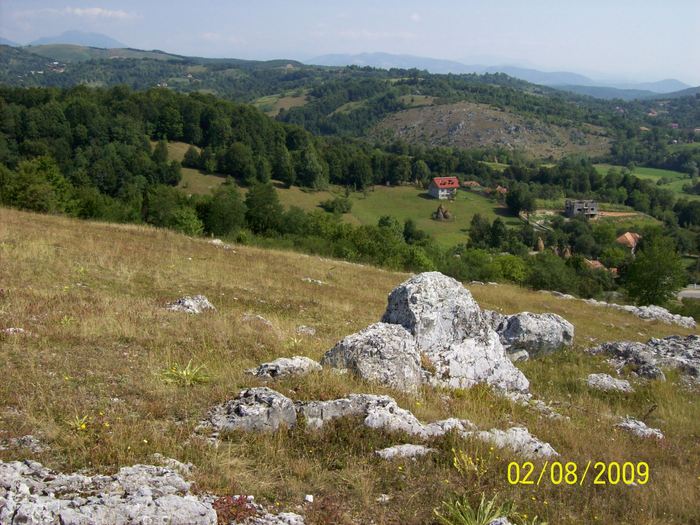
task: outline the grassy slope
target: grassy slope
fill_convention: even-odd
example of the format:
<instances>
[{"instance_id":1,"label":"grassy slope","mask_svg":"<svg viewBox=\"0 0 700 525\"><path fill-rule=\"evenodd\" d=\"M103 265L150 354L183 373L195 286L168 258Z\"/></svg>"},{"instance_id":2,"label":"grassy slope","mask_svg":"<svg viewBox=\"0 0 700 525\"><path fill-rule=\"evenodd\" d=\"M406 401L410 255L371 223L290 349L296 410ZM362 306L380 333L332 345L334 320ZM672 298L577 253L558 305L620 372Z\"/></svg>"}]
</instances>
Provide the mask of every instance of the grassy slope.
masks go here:
<instances>
[{"instance_id":1,"label":"grassy slope","mask_svg":"<svg viewBox=\"0 0 700 525\"><path fill-rule=\"evenodd\" d=\"M670 190L676 194L678 198L684 198L692 200L700 200L700 195L694 195L683 192L683 186L690 183L691 179L688 178L687 174L675 171L662 169L643 167L636 167L632 174L641 179L646 179L655 182L663 178L672 180L667 184L660 185L660 188ZM624 166L617 166L609 164L596 164L595 167L598 172L604 175L612 168L622 169Z\"/></svg>"},{"instance_id":2,"label":"grassy slope","mask_svg":"<svg viewBox=\"0 0 700 525\"><path fill-rule=\"evenodd\" d=\"M331 398L354 392L390 393L425 421L451 416L468 418L485 428L522 424L554 446L566 460L649 461L652 474L650 485L635 487L510 487L506 480L507 453L453 437L435 442L438 452L418 462L383 463L371 454L375 448L403 442L408 438L369 431L353 421L344 421L322 433L308 433L300 429L269 435L232 435L217 449L189 436L209 407L235 395L242 388L262 384L242 371L264 360L299 353L318 359L335 341L377 320L385 307L386 294L407 275L320 258L244 247L228 252L205 242L152 228L91 223L0 209L0 327L20 326L31 331L36 337L0 336L0 424L5 438L30 433L41 435L51 448L49 452L0 451L2 461L30 457L60 470L113 471L120 466L149 461L154 451L195 464L197 488L221 493L253 493L257 500L293 510L306 493L317 496L313 511L329 523L343 523L342 517L328 518L333 511L354 523L430 523L432 508L456 492L466 491L474 500L481 491L515 500L521 510L559 524L595 523L686 524L700 521L697 474L700 468L700 413L696 395L679 388L672 373L668 382L636 383L637 393L626 398L590 393L581 385L586 373L611 370L602 360L585 356L579 349L597 341L626 338L638 340L688 331L658 323L648 323L628 315L509 286L473 286L473 293L482 306L510 311L556 311L576 325L575 350L522 365L536 395L554 402L571 421L551 422L493 396L482 387L444 397L428 389L417 399L329 372L278 382L273 387L294 399ZM606 415L641 416L656 404L646 423L663 428L667 438L663 443L642 442L612 429ZM206 364L210 383L189 388L165 385L159 373L173 362L183 363ZM163 304L183 294L205 293L219 309L215 314L191 316L164 311ZM464 480L451 467L451 446L488 459L481 477ZM242 321L244 312L262 314L274 324L270 331ZM295 327L303 323L318 328L317 337L295 340ZM85 432L73 432L68 421L85 415L92 417ZM302 282L304 276L325 280L326 287ZM384 505L374 501L381 492L393 498Z\"/></svg>"}]
</instances>

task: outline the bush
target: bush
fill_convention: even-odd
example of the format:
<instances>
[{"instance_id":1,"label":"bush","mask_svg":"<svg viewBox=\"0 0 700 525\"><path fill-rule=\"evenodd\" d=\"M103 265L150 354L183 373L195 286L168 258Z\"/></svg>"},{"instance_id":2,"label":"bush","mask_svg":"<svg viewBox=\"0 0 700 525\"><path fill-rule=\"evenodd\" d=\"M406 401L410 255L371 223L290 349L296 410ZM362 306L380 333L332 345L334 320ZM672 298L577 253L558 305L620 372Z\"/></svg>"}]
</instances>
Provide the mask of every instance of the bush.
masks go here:
<instances>
[{"instance_id":1,"label":"bush","mask_svg":"<svg viewBox=\"0 0 700 525\"><path fill-rule=\"evenodd\" d=\"M352 208L352 202L348 198L342 197L337 197L337 198L325 200L318 205L326 211L331 213L340 214L349 213Z\"/></svg>"}]
</instances>

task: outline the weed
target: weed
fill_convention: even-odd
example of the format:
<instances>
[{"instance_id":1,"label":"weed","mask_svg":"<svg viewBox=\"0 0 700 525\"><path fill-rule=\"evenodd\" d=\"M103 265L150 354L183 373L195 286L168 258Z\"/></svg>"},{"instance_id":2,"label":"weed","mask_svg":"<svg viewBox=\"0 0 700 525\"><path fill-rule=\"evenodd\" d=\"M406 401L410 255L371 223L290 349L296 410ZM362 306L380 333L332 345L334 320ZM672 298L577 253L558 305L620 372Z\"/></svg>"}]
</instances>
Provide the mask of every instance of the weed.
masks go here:
<instances>
[{"instance_id":1,"label":"weed","mask_svg":"<svg viewBox=\"0 0 700 525\"><path fill-rule=\"evenodd\" d=\"M193 386L197 384L202 384L207 382L209 378L204 371L205 365L192 366L192 360L190 359L185 367L182 366L176 363L166 369L162 373L163 381L168 384L175 384L181 386Z\"/></svg>"}]
</instances>

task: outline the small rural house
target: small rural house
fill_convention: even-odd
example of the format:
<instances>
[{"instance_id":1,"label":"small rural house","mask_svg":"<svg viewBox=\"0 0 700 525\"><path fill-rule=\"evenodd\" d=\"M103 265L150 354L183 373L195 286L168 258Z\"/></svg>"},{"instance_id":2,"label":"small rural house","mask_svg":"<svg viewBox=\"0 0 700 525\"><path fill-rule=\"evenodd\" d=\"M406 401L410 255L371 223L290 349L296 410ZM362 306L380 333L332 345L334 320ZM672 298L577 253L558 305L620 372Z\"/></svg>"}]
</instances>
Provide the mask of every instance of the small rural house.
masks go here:
<instances>
[{"instance_id":1,"label":"small rural house","mask_svg":"<svg viewBox=\"0 0 700 525\"><path fill-rule=\"evenodd\" d=\"M456 194L459 187L459 181L457 177L434 177L431 182L428 191L429 195L439 200L452 199L456 197Z\"/></svg>"},{"instance_id":2,"label":"small rural house","mask_svg":"<svg viewBox=\"0 0 700 525\"><path fill-rule=\"evenodd\" d=\"M567 199L565 202L565 215L570 218L572 218L578 215L582 215L592 219L597 217L598 213L598 203L593 200L575 200Z\"/></svg>"},{"instance_id":3,"label":"small rural house","mask_svg":"<svg viewBox=\"0 0 700 525\"><path fill-rule=\"evenodd\" d=\"M638 244L641 239L641 235L637 233L628 231L619 236L616 240L617 243L629 249L632 254L634 254L636 250Z\"/></svg>"}]
</instances>

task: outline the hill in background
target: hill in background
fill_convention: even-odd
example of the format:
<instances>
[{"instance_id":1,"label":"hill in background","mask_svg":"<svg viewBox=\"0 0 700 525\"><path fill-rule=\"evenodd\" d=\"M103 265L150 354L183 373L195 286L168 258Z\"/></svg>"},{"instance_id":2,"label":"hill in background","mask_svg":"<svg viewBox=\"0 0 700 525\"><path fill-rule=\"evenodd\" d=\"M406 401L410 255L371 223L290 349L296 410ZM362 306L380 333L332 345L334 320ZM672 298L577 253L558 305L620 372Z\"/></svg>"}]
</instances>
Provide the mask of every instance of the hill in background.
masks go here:
<instances>
[{"instance_id":1,"label":"hill in background","mask_svg":"<svg viewBox=\"0 0 700 525\"><path fill-rule=\"evenodd\" d=\"M74 30L70 30L59 35L42 37L29 43L29 45L34 46L57 44L68 44L109 49L110 48L124 48L128 46L107 35L99 33L85 32Z\"/></svg>"}]
</instances>

